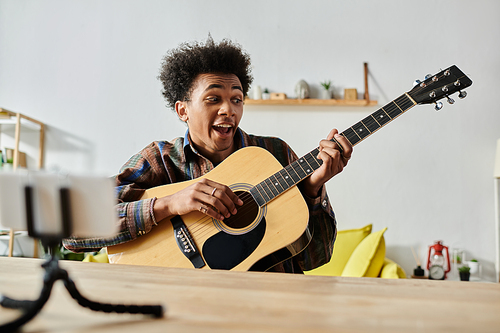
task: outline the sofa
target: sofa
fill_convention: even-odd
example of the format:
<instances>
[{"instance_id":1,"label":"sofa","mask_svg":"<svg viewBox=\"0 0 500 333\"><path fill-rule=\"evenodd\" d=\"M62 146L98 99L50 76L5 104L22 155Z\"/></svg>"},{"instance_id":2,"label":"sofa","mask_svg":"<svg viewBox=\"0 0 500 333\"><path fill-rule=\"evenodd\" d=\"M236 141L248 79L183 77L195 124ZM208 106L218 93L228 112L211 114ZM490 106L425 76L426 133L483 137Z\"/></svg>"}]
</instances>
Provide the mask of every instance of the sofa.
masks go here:
<instances>
[{"instance_id":1,"label":"sofa","mask_svg":"<svg viewBox=\"0 0 500 333\"><path fill-rule=\"evenodd\" d=\"M375 277L395 279L402 278L406 278L406 274L402 267L392 260L385 257L386 253L384 234L387 228L372 233L372 223L361 228L357 229L342 230L338 231L331 260L324 265L315 269L304 272L307 275L335 276L358 277Z\"/></svg>"}]
</instances>

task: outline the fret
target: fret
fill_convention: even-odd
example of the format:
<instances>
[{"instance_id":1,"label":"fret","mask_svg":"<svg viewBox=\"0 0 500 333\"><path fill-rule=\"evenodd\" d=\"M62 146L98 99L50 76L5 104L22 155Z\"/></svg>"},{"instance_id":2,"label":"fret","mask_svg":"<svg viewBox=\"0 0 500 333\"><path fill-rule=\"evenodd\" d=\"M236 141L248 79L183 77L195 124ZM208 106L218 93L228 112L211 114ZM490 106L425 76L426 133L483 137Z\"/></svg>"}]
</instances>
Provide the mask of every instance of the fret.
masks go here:
<instances>
[{"instance_id":1,"label":"fret","mask_svg":"<svg viewBox=\"0 0 500 333\"><path fill-rule=\"evenodd\" d=\"M349 141L349 139L343 134L345 133L339 133L339 135L341 135L345 138L347 138L345 139Z\"/></svg>"},{"instance_id":2,"label":"fret","mask_svg":"<svg viewBox=\"0 0 500 333\"><path fill-rule=\"evenodd\" d=\"M264 206L267 202L265 200L262 196L257 189L257 185L250 190L250 192L252 196L256 202L260 207Z\"/></svg>"},{"instance_id":3,"label":"fret","mask_svg":"<svg viewBox=\"0 0 500 333\"><path fill-rule=\"evenodd\" d=\"M299 182L302 178L298 175L293 166L297 162L294 162L291 164L284 168L290 176L294 182L295 184Z\"/></svg>"},{"instance_id":4,"label":"fret","mask_svg":"<svg viewBox=\"0 0 500 333\"><path fill-rule=\"evenodd\" d=\"M354 125L351 127L355 132L362 140L371 134L371 132L361 123L363 122L358 122L358 123Z\"/></svg>"},{"instance_id":5,"label":"fret","mask_svg":"<svg viewBox=\"0 0 500 333\"><path fill-rule=\"evenodd\" d=\"M381 126L376 120L373 115L373 113L361 121L361 123L372 133L379 129Z\"/></svg>"},{"instance_id":6,"label":"fret","mask_svg":"<svg viewBox=\"0 0 500 333\"><path fill-rule=\"evenodd\" d=\"M307 175L306 171L305 171L307 168L307 166L303 164L305 164L305 160L302 158L300 158L292 164L293 169L294 169L301 180L305 178Z\"/></svg>"},{"instance_id":7,"label":"fret","mask_svg":"<svg viewBox=\"0 0 500 333\"><path fill-rule=\"evenodd\" d=\"M298 160L299 161L298 165L303 169L304 175L300 178L304 179L305 178L314 172L317 168L314 168L309 162L313 163L319 167L320 166L316 159L310 154L308 154Z\"/></svg>"},{"instance_id":8,"label":"fret","mask_svg":"<svg viewBox=\"0 0 500 333\"><path fill-rule=\"evenodd\" d=\"M377 122L381 126L383 126L392 120L388 114L381 108L372 114L373 117Z\"/></svg>"},{"instance_id":9,"label":"fret","mask_svg":"<svg viewBox=\"0 0 500 333\"><path fill-rule=\"evenodd\" d=\"M263 185L266 185L262 182L255 186L264 200L267 202L271 201L270 200L270 198Z\"/></svg>"},{"instance_id":10,"label":"fret","mask_svg":"<svg viewBox=\"0 0 500 333\"><path fill-rule=\"evenodd\" d=\"M312 167L313 171L319 168L322 164L322 160L321 160L315 157L319 154L319 150L317 147L316 149L309 153L304 156L304 159L306 159L307 163Z\"/></svg>"},{"instance_id":11,"label":"fret","mask_svg":"<svg viewBox=\"0 0 500 333\"><path fill-rule=\"evenodd\" d=\"M311 153L309 153L305 155L300 159L298 160L302 160L304 161L301 166L306 169L304 169L304 170L307 175L311 174L315 170L309 162L309 160L313 161L315 159L309 154Z\"/></svg>"},{"instance_id":12,"label":"fret","mask_svg":"<svg viewBox=\"0 0 500 333\"><path fill-rule=\"evenodd\" d=\"M361 141L360 137L356 134L352 128L348 128L348 129L341 133L344 137L346 137L353 147L355 145L360 141Z\"/></svg>"},{"instance_id":13,"label":"fret","mask_svg":"<svg viewBox=\"0 0 500 333\"><path fill-rule=\"evenodd\" d=\"M397 117L415 105L415 103L405 94L403 94L403 95L399 97L392 102L386 105L384 108L388 115L393 119Z\"/></svg>"},{"instance_id":14,"label":"fret","mask_svg":"<svg viewBox=\"0 0 500 333\"><path fill-rule=\"evenodd\" d=\"M296 185L300 181L308 175L301 178L294 169L290 168L295 162L285 168L276 173L258 184L251 189L250 192L259 206L262 206L269 202L290 188ZM294 176L292 177L289 172L286 171L286 169L291 170ZM298 164L296 164L296 168L302 170L301 166ZM305 163L305 161L302 157L303 162L301 163ZM310 173L311 173L315 170L311 170ZM299 172L304 174L304 171Z\"/></svg>"},{"instance_id":15,"label":"fret","mask_svg":"<svg viewBox=\"0 0 500 333\"><path fill-rule=\"evenodd\" d=\"M283 169L279 172L282 178L286 183L288 185L287 188L288 188L295 185L296 184L290 175L287 171L285 167L284 169Z\"/></svg>"},{"instance_id":16,"label":"fret","mask_svg":"<svg viewBox=\"0 0 500 333\"><path fill-rule=\"evenodd\" d=\"M283 193L285 189L288 189L288 187L286 183L281 177L280 173L279 172L269 177L269 178L279 193Z\"/></svg>"},{"instance_id":17,"label":"fret","mask_svg":"<svg viewBox=\"0 0 500 333\"><path fill-rule=\"evenodd\" d=\"M416 105L414 101L406 94L404 94L396 100L397 104L403 109L403 113L404 112Z\"/></svg>"},{"instance_id":18,"label":"fret","mask_svg":"<svg viewBox=\"0 0 500 333\"><path fill-rule=\"evenodd\" d=\"M269 199L268 201L271 201L275 196L272 190L272 189L266 181L268 181L268 178L261 183L261 188L264 189L265 193Z\"/></svg>"},{"instance_id":19,"label":"fret","mask_svg":"<svg viewBox=\"0 0 500 333\"><path fill-rule=\"evenodd\" d=\"M271 198L272 199L279 195L280 194L279 192L271 181L270 178L267 178L264 182L268 189L270 190L271 194L270 196ZM271 196L272 194L272 198Z\"/></svg>"},{"instance_id":20,"label":"fret","mask_svg":"<svg viewBox=\"0 0 500 333\"><path fill-rule=\"evenodd\" d=\"M387 114L391 117L391 120L395 118L401 114L402 112L402 111L393 100L392 102L391 102L385 106L383 108Z\"/></svg>"}]
</instances>

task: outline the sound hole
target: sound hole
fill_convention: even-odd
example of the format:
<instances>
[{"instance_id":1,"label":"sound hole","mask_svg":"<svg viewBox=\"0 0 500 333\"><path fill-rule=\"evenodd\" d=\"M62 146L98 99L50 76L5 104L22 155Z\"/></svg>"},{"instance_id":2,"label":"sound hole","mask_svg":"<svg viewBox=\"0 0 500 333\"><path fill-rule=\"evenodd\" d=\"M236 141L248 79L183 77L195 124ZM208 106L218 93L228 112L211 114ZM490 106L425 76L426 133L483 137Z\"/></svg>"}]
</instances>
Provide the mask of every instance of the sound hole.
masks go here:
<instances>
[{"instance_id":1,"label":"sound hole","mask_svg":"<svg viewBox=\"0 0 500 333\"><path fill-rule=\"evenodd\" d=\"M236 229L240 229L248 227L255 219L258 215L259 211L259 207L249 192L241 191L235 191L235 194L245 203L241 206L237 207L238 213L235 215L231 215L231 217L224 219L224 224L231 228Z\"/></svg>"}]
</instances>

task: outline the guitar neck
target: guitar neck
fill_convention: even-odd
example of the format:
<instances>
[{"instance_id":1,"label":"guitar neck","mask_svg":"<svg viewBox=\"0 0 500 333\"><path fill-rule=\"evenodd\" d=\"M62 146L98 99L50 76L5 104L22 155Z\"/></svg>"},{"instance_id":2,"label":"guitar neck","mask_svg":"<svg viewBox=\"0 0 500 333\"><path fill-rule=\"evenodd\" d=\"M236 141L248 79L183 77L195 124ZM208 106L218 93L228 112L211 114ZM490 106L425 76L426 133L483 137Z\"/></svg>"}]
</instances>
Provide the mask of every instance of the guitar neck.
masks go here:
<instances>
[{"instance_id":1,"label":"guitar neck","mask_svg":"<svg viewBox=\"0 0 500 333\"><path fill-rule=\"evenodd\" d=\"M352 126L341 133L350 143L353 146L362 141L373 133L387 124L417 104L409 95L405 93L399 97Z\"/></svg>"},{"instance_id":2,"label":"guitar neck","mask_svg":"<svg viewBox=\"0 0 500 333\"><path fill-rule=\"evenodd\" d=\"M322 160L318 159L319 148L315 149L279 171L255 186L250 191L256 202L262 207L275 198L297 184L301 181L306 178L322 165ZM340 134L348 140L352 146L354 146L417 104L407 93L405 93L386 105L344 131Z\"/></svg>"}]
</instances>

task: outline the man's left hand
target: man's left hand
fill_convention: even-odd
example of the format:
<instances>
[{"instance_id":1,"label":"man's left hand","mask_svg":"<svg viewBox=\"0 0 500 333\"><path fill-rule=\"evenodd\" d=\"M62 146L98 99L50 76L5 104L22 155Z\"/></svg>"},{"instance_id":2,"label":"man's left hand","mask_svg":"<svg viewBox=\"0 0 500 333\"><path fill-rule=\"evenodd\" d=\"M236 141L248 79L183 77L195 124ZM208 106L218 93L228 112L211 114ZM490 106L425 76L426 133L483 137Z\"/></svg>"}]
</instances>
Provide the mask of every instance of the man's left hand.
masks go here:
<instances>
[{"instance_id":1,"label":"man's left hand","mask_svg":"<svg viewBox=\"0 0 500 333\"><path fill-rule=\"evenodd\" d=\"M329 134L325 140L321 140L319 147L319 153L316 158L321 159L323 163L320 168L315 171L312 175L303 181L303 188L306 195L311 198L317 197L322 186L335 175L341 172L348 162L351 157L352 151L352 147L348 140L343 136L339 134L337 129L333 129ZM333 138L341 144L342 148L339 148L338 144L332 140Z\"/></svg>"}]
</instances>

